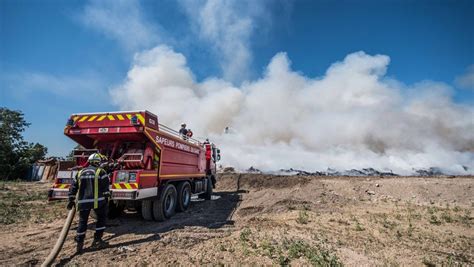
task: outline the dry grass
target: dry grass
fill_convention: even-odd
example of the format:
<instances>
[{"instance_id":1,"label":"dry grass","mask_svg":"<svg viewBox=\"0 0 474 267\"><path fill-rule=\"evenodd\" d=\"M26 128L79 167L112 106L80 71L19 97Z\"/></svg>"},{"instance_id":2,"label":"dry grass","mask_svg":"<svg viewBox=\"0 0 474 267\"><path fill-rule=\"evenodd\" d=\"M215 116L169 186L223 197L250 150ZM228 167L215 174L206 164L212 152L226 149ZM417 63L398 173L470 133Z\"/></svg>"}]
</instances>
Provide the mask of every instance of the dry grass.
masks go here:
<instances>
[{"instance_id":1,"label":"dry grass","mask_svg":"<svg viewBox=\"0 0 474 267\"><path fill-rule=\"evenodd\" d=\"M62 216L64 214L59 209L64 206L63 202L48 203L47 198L47 191L48 185L39 183L15 181L0 181L0 224L6 225L10 224L27 222L38 223L50 222Z\"/></svg>"}]
</instances>

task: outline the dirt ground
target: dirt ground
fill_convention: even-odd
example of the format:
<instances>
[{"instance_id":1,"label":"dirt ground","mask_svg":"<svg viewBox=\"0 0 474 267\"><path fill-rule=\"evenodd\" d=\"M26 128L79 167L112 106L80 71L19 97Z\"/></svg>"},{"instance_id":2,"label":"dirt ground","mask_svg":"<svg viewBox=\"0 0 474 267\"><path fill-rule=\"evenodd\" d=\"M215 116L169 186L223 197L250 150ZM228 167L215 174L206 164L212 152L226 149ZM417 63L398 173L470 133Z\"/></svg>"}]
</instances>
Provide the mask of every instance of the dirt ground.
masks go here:
<instances>
[{"instance_id":1,"label":"dirt ground","mask_svg":"<svg viewBox=\"0 0 474 267\"><path fill-rule=\"evenodd\" d=\"M78 256L73 254L75 249L73 239L77 218L56 263L60 265L144 265L148 264L185 265L220 264L296 265L337 266L367 266L380 265L397 266L474 265L474 235L473 222L474 196L474 177L340 177L274 176L258 174L223 174L220 178L212 201L193 200L191 208L163 223L143 221L137 213L127 213L119 219L109 221L105 236L110 246L101 250L86 249L85 253ZM0 265L40 265L54 244L62 226L66 213L65 202L48 203L45 199L48 185L39 183L0 183L0 243ZM93 233L91 224L87 237L86 248L90 245Z\"/></svg>"}]
</instances>

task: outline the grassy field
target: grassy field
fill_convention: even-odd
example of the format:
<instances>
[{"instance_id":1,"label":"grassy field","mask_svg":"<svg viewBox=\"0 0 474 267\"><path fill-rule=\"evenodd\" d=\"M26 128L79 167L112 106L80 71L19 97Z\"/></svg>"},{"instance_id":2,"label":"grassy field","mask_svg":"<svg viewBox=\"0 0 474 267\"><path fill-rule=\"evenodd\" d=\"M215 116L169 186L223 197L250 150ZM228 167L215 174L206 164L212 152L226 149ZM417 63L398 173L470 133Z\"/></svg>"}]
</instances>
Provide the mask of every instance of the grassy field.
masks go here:
<instances>
[{"instance_id":1,"label":"grassy field","mask_svg":"<svg viewBox=\"0 0 474 267\"><path fill-rule=\"evenodd\" d=\"M41 223L50 222L62 216L64 212L60 209L64 206L64 202L47 202L47 189L49 185L40 183L15 181L0 181L0 224L7 225L17 223Z\"/></svg>"}]
</instances>

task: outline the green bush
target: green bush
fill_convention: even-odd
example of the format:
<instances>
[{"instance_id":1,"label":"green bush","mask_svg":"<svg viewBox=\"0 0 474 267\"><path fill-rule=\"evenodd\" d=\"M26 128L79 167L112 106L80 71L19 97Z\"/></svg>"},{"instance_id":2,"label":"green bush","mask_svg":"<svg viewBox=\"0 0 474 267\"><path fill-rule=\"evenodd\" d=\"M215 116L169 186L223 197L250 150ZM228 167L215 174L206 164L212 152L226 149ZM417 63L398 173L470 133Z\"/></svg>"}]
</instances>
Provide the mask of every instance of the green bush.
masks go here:
<instances>
[{"instance_id":1,"label":"green bush","mask_svg":"<svg viewBox=\"0 0 474 267\"><path fill-rule=\"evenodd\" d=\"M248 242L249 241L249 237L250 237L252 233L250 229L249 228L245 228L241 231L240 236L240 240L244 242Z\"/></svg>"},{"instance_id":2,"label":"green bush","mask_svg":"<svg viewBox=\"0 0 474 267\"><path fill-rule=\"evenodd\" d=\"M297 220L296 218L297 223L302 224L307 224L309 221L309 217L308 213L304 210L302 211L300 211Z\"/></svg>"}]
</instances>

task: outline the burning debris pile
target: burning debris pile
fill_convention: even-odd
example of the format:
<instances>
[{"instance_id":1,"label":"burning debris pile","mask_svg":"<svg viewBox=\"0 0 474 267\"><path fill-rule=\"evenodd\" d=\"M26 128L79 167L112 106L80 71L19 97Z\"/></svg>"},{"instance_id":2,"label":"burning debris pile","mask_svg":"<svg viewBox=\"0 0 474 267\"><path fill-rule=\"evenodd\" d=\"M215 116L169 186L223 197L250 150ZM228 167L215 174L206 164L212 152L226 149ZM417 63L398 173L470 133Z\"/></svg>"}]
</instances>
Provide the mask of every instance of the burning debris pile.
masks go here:
<instances>
[{"instance_id":1,"label":"burning debris pile","mask_svg":"<svg viewBox=\"0 0 474 267\"><path fill-rule=\"evenodd\" d=\"M414 170L417 175L420 176L433 176L446 175L440 168L432 167L431 167L427 169L422 169Z\"/></svg>"},{"instance_id":2,"label":"burning debris pile","mask_svg":"<svg viewBox=\"0 0 474 267\"><path fill-rule=\"evenodd\" d=\"M399 175L390 171L389 172L383 171L379 171L373 168L353 169L348 170L344 171L339 171L328 168L327 171L320 171L312 172L290 168L291 169L280 169L281 173L289 175L312 176L375 176L379 177L388 176L399 176Z\"/></svg>"},{"instance_id":3,"label":"burning debris pile","mask_svg":"<svg viewBox=\"0 0 474 267\"><path fill-rule=\"evenodd\" d=\"M292 168L286 169L281 169L277 171L270 171L266 172L252 166L247 169L241 171L237 170L233 167L220 168L219 173L238 173L261 174L286 175L307 176L337 176L360 177L364 176L383 177L408 176L422 176L426 177L439 176L448 176L451 174L443 172L440 168L432 167L425 169L413 169L413 173L406 175L397 174L392 171L381 171L374 168L351 169L343 171L339 171L329 168L325 171L310 171Z\"/></svg>"}]
</instances>

